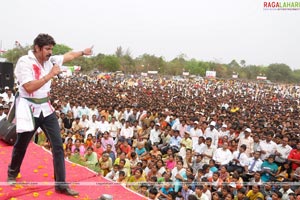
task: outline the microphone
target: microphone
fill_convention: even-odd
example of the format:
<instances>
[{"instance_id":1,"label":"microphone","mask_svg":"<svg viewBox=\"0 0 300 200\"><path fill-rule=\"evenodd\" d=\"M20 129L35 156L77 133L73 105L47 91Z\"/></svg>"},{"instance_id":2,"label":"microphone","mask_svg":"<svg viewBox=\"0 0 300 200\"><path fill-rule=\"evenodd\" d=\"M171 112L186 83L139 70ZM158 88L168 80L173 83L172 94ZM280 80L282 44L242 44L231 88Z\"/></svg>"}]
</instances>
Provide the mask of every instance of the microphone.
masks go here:
<instances>
[{"instance_id":1,"label":"microphone","mask_svg":"<svg viewBox=\"0 0 300 200\"><path fill-rule=\"evenodd\" d=\"M52 57L51 56L50 61L53 65L53 66L57 64L54 58ZM58 79L62 79L63 78L59 73L57 76Z\"/></svg>"}]
</instances>

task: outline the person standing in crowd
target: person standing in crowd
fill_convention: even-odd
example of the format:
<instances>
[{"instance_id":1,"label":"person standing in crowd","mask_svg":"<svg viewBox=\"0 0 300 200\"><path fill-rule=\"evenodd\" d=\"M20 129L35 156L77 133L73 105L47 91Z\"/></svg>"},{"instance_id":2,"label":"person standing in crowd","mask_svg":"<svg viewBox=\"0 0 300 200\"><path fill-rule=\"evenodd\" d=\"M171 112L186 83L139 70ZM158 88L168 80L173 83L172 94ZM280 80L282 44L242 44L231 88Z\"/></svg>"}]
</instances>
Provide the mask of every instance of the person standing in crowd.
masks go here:
<instances>
[{"instance_id":1,"label":"person standing in crowd","mask_svg":"<svg viewBox=\"0 0 300 200\"><path fill-rule=\"evenodd\" d=\"M52 36L45 34L40 34L34 39L33 50L30 50L27 55L21 57L16 64L15 73L16 78L19 84L19 96L16 102L16 115L17 139L12 152L12 156L10 164L8 168L8 181L11 185L16 182L16 178L18 174L29 143L35 132L39 127L42 129L49 139L52 149L53 159L55 186L56 192L62 193L73 196L79 195L77 191L72 190L65 182L66 176L64 154L63 146L58 121L53 108L50 103L49 96L51 83L51 79L56 76L61 72L60 67L64 63L72 60L78 57L92 54L92 48L87 48L82 51L74 52L69 52L63 55L53 56L52 54L53 48L56 44ZM24 126L24 118L26 114L23 112L27 107L27 112L31 110L34 118L26 118L26 121L32 126Z\"/></svg>"}]
</instances>

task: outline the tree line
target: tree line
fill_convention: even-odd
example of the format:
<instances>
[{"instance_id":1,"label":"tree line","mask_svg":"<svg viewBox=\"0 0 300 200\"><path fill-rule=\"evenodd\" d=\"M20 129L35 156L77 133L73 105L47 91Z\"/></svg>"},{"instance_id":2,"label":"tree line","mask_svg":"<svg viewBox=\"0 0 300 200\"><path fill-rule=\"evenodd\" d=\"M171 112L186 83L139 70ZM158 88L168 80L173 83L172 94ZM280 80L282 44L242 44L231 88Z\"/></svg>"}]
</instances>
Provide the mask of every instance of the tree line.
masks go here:
<instances>
[{"instance_id":1,"label":"tree line","mask_svg":"<svg viewBox=\"0 0 300 200\"><path fill-rule=\"evenodd\" d=\"M238 78L248 80L256 80L257 76L266 76L268 80L273 82L290 83L296 83L300 81L300 70L293 70L287 65L283 63L275 63L267 66L251 65L247 65L245 60L238 61L234 60L227 64L208 61L202 61L195 59L187 59L184 53L169 61L166 61L163 57L159 57L152 55L146 53L135 58L133 58L129 50L125 50L121 47L118 47L113 55L107 55L100 53L98 55L87 57L82 57L65 64L70 66L75 65L81 66L82 71L86 73L94 71L109 72L122 71L126 74L136 74L149 71L157 71L161 75L182 75L183 72L204 77L207 70L212 71L216 71L217 77L226 79L231 78L233 74L238 75ZM7 51L2 55L7 61L11 62L15 65L19 57L26 54L31 47L31 46L22 47L18 46ZM57 44L53 50L53 55L63 54L73 49L63 44Z\"/></svg>"}]
</instances>

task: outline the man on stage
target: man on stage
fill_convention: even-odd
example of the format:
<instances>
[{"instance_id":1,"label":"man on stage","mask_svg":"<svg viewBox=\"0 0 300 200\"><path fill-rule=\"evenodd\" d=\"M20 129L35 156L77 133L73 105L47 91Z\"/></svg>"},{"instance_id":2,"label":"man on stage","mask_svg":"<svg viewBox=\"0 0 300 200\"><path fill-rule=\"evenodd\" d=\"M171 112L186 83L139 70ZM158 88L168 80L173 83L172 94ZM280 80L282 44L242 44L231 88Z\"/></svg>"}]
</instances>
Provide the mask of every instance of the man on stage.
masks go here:
<instances>
[{"instance_id":1,"label":"man on stage","mask_svg":"<svg viewBox=\"0 0 300 200\"><path fill-rule=\"evenodd\" d=\"M50 103L49 95L50 93L51 79L56 76L61 72L59 66L78 57L92 54L92 48L87 48L82 51L74 52L69 52L63 55L52 56L52 50L56 43L50 35L46 34L40 34L34 39L33 50L29 51L27 55L21 57L16 64L15 73L16 78L19 84L19 97L16 97L15 106L15 114L17 134L17 139L13 149L11 162L8 168L8 183L13 184L16 182L16 178L18 174L29 143L38 127L42 129L51 143L53 158L55 185L56 192L74 196L78 195L78 192L70 189L66 182L66 178L64 154L63 146L58 121L53 108ZM31 116L30 111L32 112L33 117Z\"/></svg>"}]
</instances>

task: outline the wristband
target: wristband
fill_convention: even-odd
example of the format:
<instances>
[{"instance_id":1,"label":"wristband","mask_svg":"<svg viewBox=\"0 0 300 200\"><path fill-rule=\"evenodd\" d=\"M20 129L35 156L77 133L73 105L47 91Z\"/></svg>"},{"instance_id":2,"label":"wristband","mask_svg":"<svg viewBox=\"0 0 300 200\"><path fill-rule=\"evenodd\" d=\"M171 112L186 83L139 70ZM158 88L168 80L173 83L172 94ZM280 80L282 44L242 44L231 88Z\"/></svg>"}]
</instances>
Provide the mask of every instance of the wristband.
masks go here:
<instances>
[{"instance_id":1,"label":"wristband","mask_svg":"<svg viewBox=\"0 0 300 200\"><path fill-rule=\"evenodd\" d=\"M84 51L81 51L82 56L86 55L84 53Z\"/></svg>"}]
</instances>

